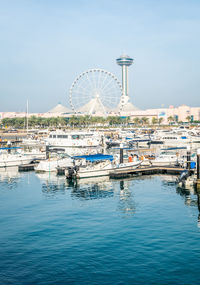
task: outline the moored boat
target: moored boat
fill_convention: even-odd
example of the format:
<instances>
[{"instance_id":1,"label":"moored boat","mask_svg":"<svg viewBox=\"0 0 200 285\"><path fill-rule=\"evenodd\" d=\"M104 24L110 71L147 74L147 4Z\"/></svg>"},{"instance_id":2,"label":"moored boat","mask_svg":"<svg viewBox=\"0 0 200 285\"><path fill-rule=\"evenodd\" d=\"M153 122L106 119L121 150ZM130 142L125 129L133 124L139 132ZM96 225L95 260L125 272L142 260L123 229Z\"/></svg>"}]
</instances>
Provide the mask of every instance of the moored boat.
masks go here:
<instances>
[{"instance_id":1,"label":"moored boat","mask_svg":"<svg viewBox=\"0 0 200 285\"><path fill-rule=\"evenodd\" d=\"M70 168L66 169L65 174L67 178L88 178L92 177L109 176L110 172L116 169L134 169L140 166L142 162L143 161L138 161L140 160L124 163L118 163L117 164L112 155L93 155L95 156L90 156L87 158L85 158L84 163L81 165L73 167L75 168Z\"/></svg>"}]
</instances>

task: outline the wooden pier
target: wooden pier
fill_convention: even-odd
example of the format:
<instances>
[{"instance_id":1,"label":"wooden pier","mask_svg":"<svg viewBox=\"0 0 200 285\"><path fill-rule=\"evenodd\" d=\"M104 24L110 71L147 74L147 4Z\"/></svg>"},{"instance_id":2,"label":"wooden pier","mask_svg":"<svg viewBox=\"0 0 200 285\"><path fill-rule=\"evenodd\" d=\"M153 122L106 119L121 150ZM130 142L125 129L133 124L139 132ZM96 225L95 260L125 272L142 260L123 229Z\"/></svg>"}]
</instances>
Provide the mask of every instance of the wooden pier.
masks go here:
<instances>
[{"instance_id":1,"label":"wooden pier","mask_svg":"<svg viewBox=\"0 0 200 285\"><path fill-rule=\"evenodd\" d=\"M125 178L135 176L145 175L160 174L170 174L179 175L183 170L184 172L185 168L169 166L150 166L146 167L142 167L134 169L116 169L110 172L110 178ZM193 170L189 170L192 172L193 172Z\"/></svg>"}]
</instances>

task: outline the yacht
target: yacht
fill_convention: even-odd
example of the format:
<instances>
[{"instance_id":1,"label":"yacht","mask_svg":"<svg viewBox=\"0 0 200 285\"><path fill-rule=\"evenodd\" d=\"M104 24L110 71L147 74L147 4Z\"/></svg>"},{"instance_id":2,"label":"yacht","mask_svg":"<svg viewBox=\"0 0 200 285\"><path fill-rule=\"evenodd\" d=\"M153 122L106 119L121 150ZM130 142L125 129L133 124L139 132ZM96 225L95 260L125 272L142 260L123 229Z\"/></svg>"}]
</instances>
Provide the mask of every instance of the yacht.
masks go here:
<instances>
[{"instance_id":1,"label":"yacht","mask_svg":"<svg viewBox=\"0 0 200 285\"><path fill-rule=\"evenodd\" d=\"M174 130L172 131L157 131L157 133L153 136L153 140L157 142L162 142L166 145L182 145L194 143L200 143L200 136L194 133L194 132L183 130Z\"/></svg>"},{"instance_id":2,"label":"yacht","mask_svg":"<svg viewBox=\"0 0 200 285\"><path fill-rule=\"evenodd\" d=\"M95 147L99 146L102 142L102 138L98 133L94 132L78 132L80 131L74 132L55 131L50 133L48 138L46 138L46 143L51 147L64 147L77 148Z\"/></svg>"}]
</instances>

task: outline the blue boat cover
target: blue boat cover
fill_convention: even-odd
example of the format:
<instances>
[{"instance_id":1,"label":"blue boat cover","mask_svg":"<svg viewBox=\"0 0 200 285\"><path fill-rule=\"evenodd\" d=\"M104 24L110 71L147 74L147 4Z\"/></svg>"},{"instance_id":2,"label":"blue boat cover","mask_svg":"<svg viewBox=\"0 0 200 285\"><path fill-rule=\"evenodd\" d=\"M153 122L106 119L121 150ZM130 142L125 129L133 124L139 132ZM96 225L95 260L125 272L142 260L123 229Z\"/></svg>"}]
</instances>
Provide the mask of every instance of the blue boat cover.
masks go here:
<instances>
[{"instance_id":1,"label":"blue boat cover","mask_svg":"<svg viewBox=\"0 0 200 285\"><path fill-rule=\"evenodd\" d=\"M87 155L77 156L73 156L72 158L77 159L81 159L82 158L87 160L85 161L96 162L94 161L99 161L108 160L113 161L113 159L114 159L112 155L96 154L92 155Z\"/></svg>"},{"instance_id":2,"label":"blue boat cover","mask_svg":"<svg viewBox=\"0 0 200 285\"><path fill-rule=\"evenodd\" d=\"M7 150L16 149L20 149L22 147L1 147L0 150Z\"/></svg>"}]
</instances>

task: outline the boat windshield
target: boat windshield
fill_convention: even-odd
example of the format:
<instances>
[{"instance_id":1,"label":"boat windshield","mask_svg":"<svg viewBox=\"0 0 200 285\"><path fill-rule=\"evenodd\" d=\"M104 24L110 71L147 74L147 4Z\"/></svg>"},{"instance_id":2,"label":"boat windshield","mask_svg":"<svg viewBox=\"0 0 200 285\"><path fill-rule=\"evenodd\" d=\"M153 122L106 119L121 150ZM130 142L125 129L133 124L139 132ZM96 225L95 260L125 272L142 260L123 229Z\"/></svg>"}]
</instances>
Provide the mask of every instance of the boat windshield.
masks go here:
<instances>
[{"instance_id":1,"label":"boat windshield","mask_svg":"<svg viewBox=\"0 0 200 285\"><path fill-rule=\"evenodd\" d=\"M176 155L176 153L171 151L164 151L159 154L161 155L171 155L169 156L173 155Z\"/></svg>"}]
</instances>

